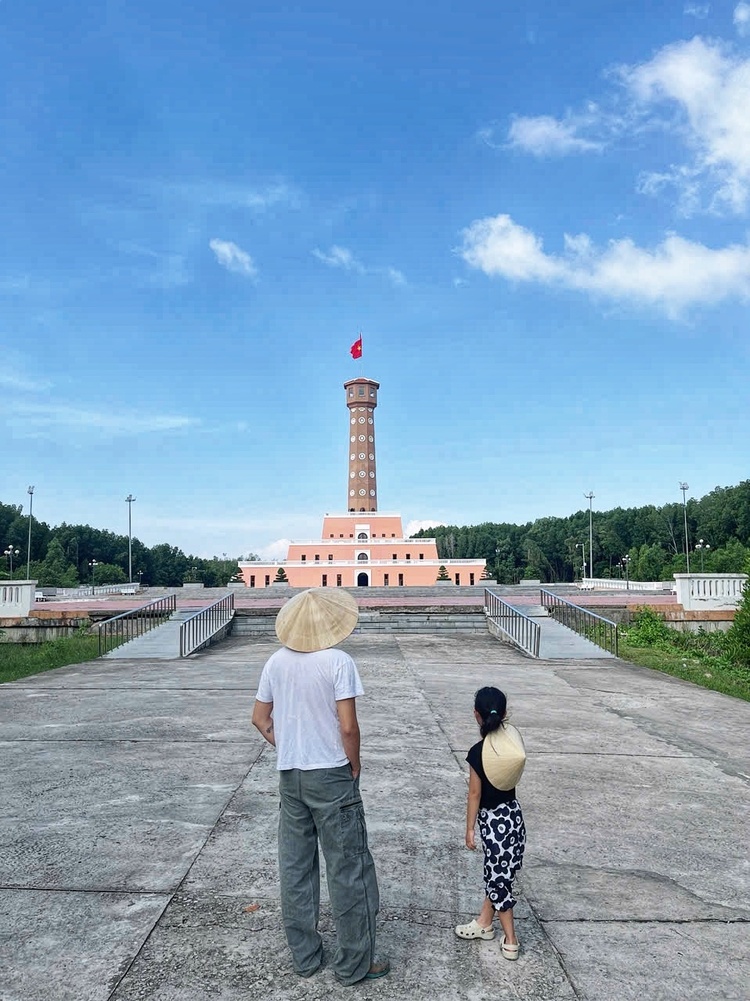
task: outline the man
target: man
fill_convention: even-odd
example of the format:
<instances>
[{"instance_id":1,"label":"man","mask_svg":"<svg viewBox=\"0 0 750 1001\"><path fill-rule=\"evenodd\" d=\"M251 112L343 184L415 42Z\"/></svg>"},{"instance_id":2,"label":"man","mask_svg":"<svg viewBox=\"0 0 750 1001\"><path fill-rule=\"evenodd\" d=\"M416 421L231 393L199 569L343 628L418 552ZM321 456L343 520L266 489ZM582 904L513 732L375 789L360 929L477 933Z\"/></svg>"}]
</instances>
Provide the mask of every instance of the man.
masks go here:
<instances>
[{"instance_id":1,"label":"man","mask_svg":"<svg viewBox=\"0 0 750 1001\"><path fill-rule=\"evenodd\" d=\"M299 593L283 606L276 619L276 633L283 646L268 659L260 678L252 722L268 742L277 748L281 798L278 843L282 917L296 973L307 978L320 968L323 957L322 939L318 931L320 884L318 840L325 856L329 894L337 933L337 945L331 964L336 978L345 985L384 976L391 970L388 961L375 959L375 922L380 903L373 859L368 848L364 812L359 790L360 762L360 736L355 699L364 692L353 658L334 647L351 633L359 619L356 600L343 589L316 588Z\"/></svg>"}]
</instances>

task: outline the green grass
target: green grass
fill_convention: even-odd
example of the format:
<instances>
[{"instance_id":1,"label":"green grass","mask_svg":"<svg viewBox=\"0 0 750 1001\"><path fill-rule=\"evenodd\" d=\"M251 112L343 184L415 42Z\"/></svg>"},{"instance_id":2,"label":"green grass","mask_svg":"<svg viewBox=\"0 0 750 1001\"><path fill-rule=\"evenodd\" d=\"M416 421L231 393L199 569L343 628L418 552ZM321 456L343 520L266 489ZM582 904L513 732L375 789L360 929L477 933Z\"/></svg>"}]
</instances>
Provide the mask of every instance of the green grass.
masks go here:
<instances>
[{"instance_id":1,"label":"green grass","mask_svg":"<svg viewBox=\"0 0 750 1001\"><path fill-rule=\"evenodd\" d=\"M60 667L92 660L98 656L98 636L81 632L73 636L36 644L20 644L0 642L0 683L16 680Z\"/></svg>"},{"instance_id":2,"label":"green grass","mask_svg":"<svg viewBox=\"0 0 750 1001\"><path fill-rule=\"evenodd\" d=\"M706 657L697 658L682 651L668 651L652 647L631 646L622 640L619 645L619 657L633 663L660 671L712 690L750 701L750 673L740 668L729 666L718 658Z\"/></svg>"}]
</instances>

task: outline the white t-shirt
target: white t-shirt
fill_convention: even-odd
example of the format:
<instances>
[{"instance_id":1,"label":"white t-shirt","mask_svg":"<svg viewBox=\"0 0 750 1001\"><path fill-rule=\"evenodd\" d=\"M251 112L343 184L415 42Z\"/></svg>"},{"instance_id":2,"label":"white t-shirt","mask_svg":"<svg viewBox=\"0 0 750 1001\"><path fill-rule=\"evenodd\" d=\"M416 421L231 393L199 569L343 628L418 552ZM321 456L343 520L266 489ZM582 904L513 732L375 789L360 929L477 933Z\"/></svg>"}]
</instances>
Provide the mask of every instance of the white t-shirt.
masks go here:
<instances>
[{"instance_id":1,"label":"white t-shirt","mask_svg":"<svg viewBox=\"0 0 750 1001\"><path fill-rule=\"evenodd\" d=\"M343 746L336 707L336 701L361 696L364 691L355 663L347 653L335 648L309 653L299 653L283 647L271 656L262 670L257 693L258 702L273 703L274 733L278 755L276 767L280 770L295 768L303 770L340 767L348 762Z\"/></svg>"}]
</instances>

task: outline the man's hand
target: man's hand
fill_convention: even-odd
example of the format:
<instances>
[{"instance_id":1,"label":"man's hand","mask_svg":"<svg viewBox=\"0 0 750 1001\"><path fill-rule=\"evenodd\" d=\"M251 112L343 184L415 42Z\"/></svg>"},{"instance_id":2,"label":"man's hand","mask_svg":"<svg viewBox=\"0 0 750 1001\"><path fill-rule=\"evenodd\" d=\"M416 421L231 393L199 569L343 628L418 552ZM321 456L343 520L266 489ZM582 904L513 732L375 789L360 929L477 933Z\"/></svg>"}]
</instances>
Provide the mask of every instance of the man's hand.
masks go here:
<instances>
[{"instance_id":1,"label":"man's hand","mask_svg":"<svg viewBox=\"0 0 750 1001\"><path fill-rule=\"evenodd\" d=\"M261 734L271 745L275 746L275 738L272 714L273 708L273 703L267 703L256 701L254 707L252 719L252 723Z\"/></svg>"}]
</instances>

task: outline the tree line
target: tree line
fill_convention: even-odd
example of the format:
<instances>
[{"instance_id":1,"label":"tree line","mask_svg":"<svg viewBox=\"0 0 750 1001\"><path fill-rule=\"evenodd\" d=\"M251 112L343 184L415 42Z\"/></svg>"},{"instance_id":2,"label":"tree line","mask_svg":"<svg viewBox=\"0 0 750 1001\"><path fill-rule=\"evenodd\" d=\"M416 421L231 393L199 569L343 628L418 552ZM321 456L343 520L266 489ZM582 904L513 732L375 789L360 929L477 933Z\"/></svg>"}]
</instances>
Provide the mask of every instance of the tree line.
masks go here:
<instances>
[{"instance_id":1,"label":"tree line","mask_svg":"<svg viewBox=\"0 0 750 1001\"><path fill-rule=\"evenodd\" d=\"M69 525L65 523L52 527L34 517L31 531L30 577L37 580L41 587L73 587L83 584L115 584L128 582L128 537L86 525ZM207 587L224 586L236 575L238 559L258 560L256 555L230 557L224 554L207 559L184 553L179 548L164 543L148 548L134 536L131 541L133 580L143 585L172 587L191 582L203 582ZM26 576L28 553L29 519L23 512L21 505L0 504L0 539L3 555L9 548L13 553L3 556L0 572L0 579L9 579L12 559L13 575L16 579Z\"/></svg>"},{"instance_id":2,"label":"tree line","mask_svg":"<svg viewBox=\"0 0 750 1001\"><path fill-rule=\"evenodd\" d=\"M663 505L592 512L593 542L593 576L599 578L625 578L642 581L671 580L673 574L687 572L684 523L686 513L690 572L744 572L750 559L750 479L732 487L717 487L702 498ZM589 573L589 508L566 517L545 517L522 525L489 522L473 526L439 526L420 531L416 537L435 537L440 559L485 558L491 578L510 585L522 579L539 579L545 583L571 582L581 576L585 554L586 577Z\"/></svg>"}]
</instances>

